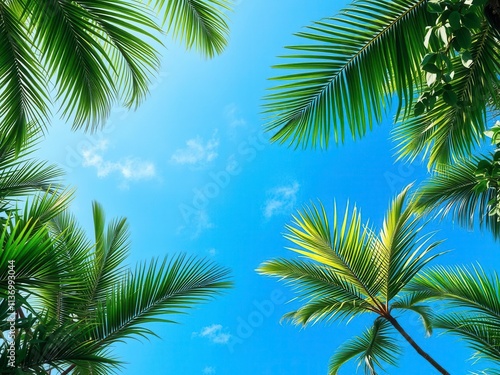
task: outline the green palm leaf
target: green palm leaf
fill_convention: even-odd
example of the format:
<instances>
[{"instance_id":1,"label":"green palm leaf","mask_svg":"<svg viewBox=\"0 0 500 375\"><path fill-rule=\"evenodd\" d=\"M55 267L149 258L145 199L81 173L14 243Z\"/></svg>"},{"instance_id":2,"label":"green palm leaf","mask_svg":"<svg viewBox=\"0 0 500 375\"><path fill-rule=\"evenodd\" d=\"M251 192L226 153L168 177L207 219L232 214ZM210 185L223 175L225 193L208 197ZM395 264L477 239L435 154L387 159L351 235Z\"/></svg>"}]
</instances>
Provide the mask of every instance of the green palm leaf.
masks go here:
<instances>
[{"instance_id":1,"label":"green palm leaf","mask_svg":"<svg viewBox=\"0 0 500 375\"><path fill-rule=\"evenodd\" d=\"M40 130L31 125L27 129L28 139L20 149L16 149L15 143L9 139L8 133L0 133L0 210L12 209L16 200L37 192L45 192L56 193L60 188L59 180L63 174L62 170L52 165L29 158L29 155L34 152L34 147L37 143L40 137Z\"/></svg>"},{"instance_id":2,"label":"green palm leaf","mask_svg":"<svg viewBox=\"0 0 500 375\"><path fill-rule=\"evenodd\" d=\"M232 10L232 2L228 0L150 0L155 6L159 10L163 13L163 23L167 25L167 32L171 31L173 37L182 40L188 48L195 47L209 57L211 57L222 52L227 45L228 31L227 16L224 12Z\"/></svg>"},{"instance_id":3,"label":"green palm leaf","mask_svg":"<svg viewBox=\"0 0 500 375\"><path fill-rule=\"evenodd\" d=\"M428 256L432 250L442 242L438 241L430 242L432 235L418 236L424 225L415 213L412 204L405 205L408 192L412 185L409 185L395 198L387 211L379 237L375 242L375 251L377 255L377 266L380 278L384 279L382 283L382 294L387 302L393 299L416 274L426 265L441 253Z\"/></svg>"},{"instance_id":4,"label":"green palm leaf","mask_svg":"<svg viewBox=\"0 0 500 375\"><path fill-rule=\"evenodd\" d=\"M15 140L18 150L27 137L27 129L30 123L43 128L49 119L50 105L54 100L46 94L55 85L55 102L60 105L63 116L67 119L72 119L75 127L83 127L94 129L103 124L115 102L122 98L127 106L136 105L146 96L151 75L158 70L159 59L154 47L159 45L159 28L152 20L152 15L145 7L136 1L112 0L45 1L27 0L16 0L2 3L0 10L0 40L2 47L0 54L0 80L3 88L0 94L0 116L3 132L8 133L11 140Z\"/></svg>"},{"instance_id":5,"label":"green palm leaf","mask_svg":"<svg viewBox=\"0 0 500 375\"><path fill-rule=\"evenodd\" d=\"M371 235L368 227L362 228L361 216L355 207L350 215L349 208L347 208L343 217L338 217L336 207L334 207L333 223L331 227L325 208L320 203L319 207L307 207L295 217L293 226L287 226L289 233L284 236L297 246L289 249L331 268L342 278L353 285L366 296L373 298L379 290L378 273L373 266L373 255L369 250L371 243Z\"/></svg>"},{"instance_id":6,"label":"green palm leaf","mask_svg":"<svg viewBox=\"0 0 500 375\"><path fill-rule=\"evenodd\" d=\"M429 254L440 242L430 242L430 236L421 236L419 233L423 227L412 203L405 203L411 184L394 199L388 210L379 236L367 225L362 225L361 216L355 207L351 212L347 207L343 219L339 219L335 208L331 226L324 207L307 207L294 218L294 225L287 226L288 233L284 236L297 246L288 248L304 257L305 261L277 259L262 263L257 271L262 274L278 277L294 288L302 304L298 309L285 314L283 318L303 326L320 321L350 319L364 313L375 313L378 317L373 328L347 343L332 359L329 372L336 375L341 365L357 356L365 365L365 373L375 375L375 368L383 362L394 364L393 352L397 352L397 347L388 333L388 328L391 324L410 344L417 352L442 374L449 375L447 371L419 347L392 315L393 309L414 311L421 316L427 331L431 332L431 310L421 303L434 295L430 292L414 291L407 292L407 286L427 264L437 256Z\"/></svg>"},{"instance_id":7,"label":"green palm leaf","mask_svg":"<svg viewBox=\"0 0 500 375\"><path fill-rule=\"evenodd\" d=\"M47 104L48 100L45 73L39 63L38 56L34 53L31 40L29 38L30 30L26 23L20 20L20 11L14 2L1 2L0 7L0 66L0 83L2 88L0 92L0 119L2 123L2 133L6 134L10 141L16 140L18 150L23 142L27 140L28 124L33 120L39 127L47 120L49 112Z\"/></svg>"},{"instance_id":8,"label":"green palm leaf","mask_svg":"<svg viewBox=\"0 0 500 375\"><path fill-rule=\"evenodd\" d=\"M329 375L337 375L341 366L353 358L357 358L358 366L363 366L365 375L377 375L376 367L382 368L382 363L386 363L394 366L398 355L402 352L396 341L391 335L392 328L389 322L381 318L377 318L372 326L360 336L357 336L343 344L331 358L329 366Z\"/></svg>"},{"instance_id":9,"label":"green palm leaf","mask_svg":"<svg viewBox=\"0 0 500 375\"><path fill-rule=\"evenodd\" d=\"M83 309L86 313L88 309L93 309L97 305L104 302L116 287L116 283L125 276L126 270L123 263L129 253L128 228L127 222L124 218L112 221L106 229L105 222L105 214L102 206L93 201L93 213L94 225L95 245L92 258L89 263L89 268L86 280L88 289L85 297L87 304Z\"/></svg>"},{"instance_id":10,"label":"green palm leaf","mask_svg":"<svg viewBox=\"0 0 500 375\"><path fill-rule=\"evenodd\" d=\"M110 367L118 363L104 356L95 355L93 346L91 342L84 340L92 330L92 326L75 323L68 323L59 326L56 321L44 315L36 317L30 315L25 319L18 319L15 325L21 329L15 339L16 355L16 369L22 369L28 374L46 374L47 365L62 372L64 363L88 361L94 363L106 364ZM4 343L0 348L0 366L4 369L9 370L8 363L8 352Z\"/></svg>"},{"instance_id":11,"label":"green palm leaf","mask_svg":"<svg viewBox=\"0 0 500 375\"><path fill-rule=\"evenodd\" d=\"M96 325L93 337L102 344L107 344L123 340L129 337L138 336L155 335L155 333L144 326L148 322L173 322L167 316L181 313L193 305L207 300L219 293L221 289L230 287L231 283L227 280L228 270L214 265L209 262L183 256L179 256L169 260L165 258L163 262L153 261L148 265L144 264L136 268L135 272L126 276L124 280L117 284L114 290L97 309Z\"/></svg>"},{"instance_id":12,"label":"green palm leaf","mask_svg":"<svg viewBox=\"0 0 500 375\"><path fill-rule=\"evenodd\" d=\"M464 308L473 313L481 314L497 322L500 318L500 277L495 273L489 277L482 268L472 267L468 268L464 267L434 267L416 278L409 286L408 290L418 292L422 291L431 293L431 298L447 299L451 306L458 308Z\"/></svg>"},{"instance_id":13,"label":"green palm leaf","mask_svg":"<svg viewBox=\"0 0 500 375\"><path fill-rule=\"evenodd\" d=\"M123 87L118 87L121 82L129 92L125 99L129 105L144 97L147 89L148 72L158 69L158 58L153 46L156 40L157 27L144 10L135 2L103 0L82 0L70 2L23 0L27 9L31 26L35 31L34 42L42 52L42 64L54 78L58 90L57 99L62 102L62 112L65 117L74 116L74 127L86 126L94 129L106 119L115 100Z\"/></svg>"},{"instance_id":14,"label":"green palm leaf","mask_svg":"<svg viewBox=\"0 0 500 375\"><path fill-rule=\"evenodd\" d=\"M362 137L373 124L373 120L380 122L386 105L391 102L391 94L396 93L401 107L403 102L410 107L414 96L414 87L421 83L420 63L425 51L423 44L425 29L432 16L425 11L426 0L360 0L354 2L338 16L316 23L305 32L297 33L304 43L287 48L298 52L284 57L295 61L277 66L281 71L292 69L293 73L272 78L280 83L267 98L265 111L270 115L267 130L276 131L272 140L297 145L327 147L333 133L335 142L344 141L347 125L354 138Z\"/></svg>"},{"instance_id":15,"label":"green palm leaf","mask_svg":"<svg viewBox=\"0 0 500 375\"><path fill-rule=\"evenodd\" d=\"M495 326L493 328L489 318L471 316L469 313L452 313L441 316L438 315L433 318L433 325L437 328L442 329L446 332L458 336L468 344L474 351L474 359L479 360L486 360L500 362L500 321L495 322Z\"/></svg>"},{"instance_id":16,"label":"green palm leaf","mask_svg":"<svg viewBox=\"0 0 500 375\"><path fill-rule=\"evenodd\" d=\"M482 191L478 189L479 182L476 176L477 166L481 158L476 156L469 159L461 159L452 165L439 167L423 185L416 194L416 208L423 212L435 212L442 217L449 216L459 224L469 229L473 228L475 223L479 223L479 228L489 230L497 240L500 236L500 225L498 215L490 215L488 203L496 197L495 189L491 188Z\"/></svg>"},{"instance_id":17,"label":"green palm leaf","mask_svg":"<svg viewBox=\"0 0 500 375\"><path fill-rule=\"evenodd\" d=\"M365 296L357 289L347 282L328 267L308 262L278 259L263 263L258 269L259 273L283 279L296 290L301 300L307 300L298 310L286 314L283 318L292 320L295 324L304 325L322 320L326 321L353 317L359 314L374 311L374 306L365 300Z\"/></svg>"}]
</instances>

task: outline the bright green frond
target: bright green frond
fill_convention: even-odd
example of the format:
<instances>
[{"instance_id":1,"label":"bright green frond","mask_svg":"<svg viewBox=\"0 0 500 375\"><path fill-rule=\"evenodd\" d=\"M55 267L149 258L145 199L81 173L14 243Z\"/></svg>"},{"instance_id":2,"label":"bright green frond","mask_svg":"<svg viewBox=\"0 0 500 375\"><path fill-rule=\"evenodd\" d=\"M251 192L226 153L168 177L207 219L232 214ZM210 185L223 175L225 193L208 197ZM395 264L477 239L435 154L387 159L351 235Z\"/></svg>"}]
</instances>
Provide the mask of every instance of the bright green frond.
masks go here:
<instances>
[{"instance_id":1,"label":"bright green frond","mask_svg":"<svg viewBox=\"0 0 500 375\"><path fill-rule=\"evenodd\" d=\"M355 358L359 366L363 366L365 375L377 375L376 368L382 369L382 364L396 365L397 356L402 352L396 341L391 334L392 328L388 322L382 318L377 318L372 326L360 336L357 336L343 344L331 358L329 366L329 375L337 375L341 366L347 362Z\"/></svg>"},{"instance_id":2,"label":"bright green frond","mask_svg":"<svg viewBox=\"0 0 500 375\"><path fill-rule=\"evenodd\" d=\"M266 130L275 132L272 140L295 145L328 147L332 135L336 143L344 140L347 126L353 138L359 138L372 128L374 120L380 123L386 106L393 94L397 94L400 109L405 102L409 108L414 98L414 88L421 83L420 63L425 51L424 44L425 28L433 17L426 10L426 0L359 0L354 2L338 16L316 23L305 32L297 33L303 44L287 47L296 52L285 57L294 61L276 66L282 72L289 69L292 73L272 78L279 83L266 98L265 111L269 116Z\"/></svg>"},{"instance_id":3,"label":"bright green frond","mask_svg":"<svg viewBox=\"0 0 500 375\"><path fill-rule=\"evenodd\" d=\"M428 255L440 242L430 242L431 236L419 235L424 225L415 213L412 205L405 202L411 184L403 190L393 201L386 214L378 241L375 242L375 250L377 254L379 275L383 279L382 286L382 292L386 303L396 296L407 283L427 264L440 254Z\"/></svg>"},{"instance_id":4,"label":"bright green frond","mask_svg":"<svg viewBox=\"0 0 500 375\"><path fill-rule=\"evenodd\" d=\"M228 22L226 13L232 9L232 1L228 0L149 0L163 15L163 23L167 25L167 32L171 32L174 38L182 40L188 48L194 47L204 53L207 57L211 57L222 52L226 46L229 30L227 22Z\"/></svg>"},{"instance_id":5,"label":"bright green frond","mask_svg":"<svg viewBox=\"0 0 500 375\"><path fill-rule=\"evenodd\" d=\"M52 242L48 235L48 229L44 226L35 226L30 222L17 221L11 216L3 226L0 236L0 295L6 299L10 278L8 274L14 272L16 290L18 294L32 295L43 298L41 291L46 290L58 290L62 274L65 270L65 264L59 260L61 248L53 246ZM56 302L50 298L42 301L48 308L55 307Z\"/></svg>"},{"instance_id":6,"label":"bright green frond","mask_svg":"<svg viewBox=\"0 0 500 375\"><path fill-rule=\"evenodd\" d=\"M378 307L371 305L364 295L350 283L346 281L329 267L310 262L291 260L277 259L262 264L257 271L262 274L281 278L295 289L301 300L306 301L298 310L287 314L285 318L290 319L296 324L304 325L322 320L334 320L346 318L365 312L371 312Z\"/></svg>"},{"instance_id":7,"label":"bright green frond","mask_svg":"<svg viewBox=\"0 0 500 375\"><path fill-rule=\"evenodd\" d=\"M380 289L380 284L376 265L377 260L370 248L372 242L371 237L371 232L366 226L362 226L361 216L355 207L351 214L348 207L343 217L339 217L335 206L332 224L331 224L325 209L322 205L318 207L314 206L307 207L294 218L294 225L287 226L288 232L285 237L298 246L289 249L312 260L329 267L345 281L352 284L359 292L372 299L371 303L375 303L373 299Z\"/></svg>"},{"instance_id":8,"label":"bright green frond","mask_svg":"<svg viewBox=\"0 0 500 375\"><path fill-rule=\"evenodd\" d=\"M92 343L86 340L92 330L92 326L87 324L69 323L58 325L56 321L44 315L36 317L30 315L25 319L17 319L16 324L20 329L15 340L17 368L21 368L30 374L41 374L46 373L45 368L49 365L61 371L64 364L84 361L112 365L115 361L96 354ZM8 352L5 344L0 347L0 368L7 369Z\"/></svg>"}]
</instances>

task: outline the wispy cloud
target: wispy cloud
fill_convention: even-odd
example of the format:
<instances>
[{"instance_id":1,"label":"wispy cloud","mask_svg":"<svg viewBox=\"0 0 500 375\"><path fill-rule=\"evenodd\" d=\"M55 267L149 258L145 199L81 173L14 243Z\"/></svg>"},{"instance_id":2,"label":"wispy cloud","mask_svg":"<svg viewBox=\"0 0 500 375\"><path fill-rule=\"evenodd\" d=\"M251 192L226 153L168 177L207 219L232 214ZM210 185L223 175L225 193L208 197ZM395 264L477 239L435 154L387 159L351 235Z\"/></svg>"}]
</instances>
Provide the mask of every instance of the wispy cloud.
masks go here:
<instances>
[{"instance_id":1,"label":"wispy cloud","mask_svg":"<svg viewBox=\"0 0 500 375\"><path fill-rule=\"evenodd\" d=\"M242 127L246 125L246 120L240 116L238 107L233 103L225 107L224 114L227 120L230 127L233 128Z\"/></svg>"},{"instance_id":2,"label":"wispy cloud","mask_svg":"<svg viewBox=\"0 0 500 375\"><path fill-rule=\"evenodd\" d=\"M299 192L300 186L295 180L292 184L283 186L276 187L268 191L268 198L265 203L263 212L266 219L269 219L276 215L281 214L288 213L295 206L298 192Z\"/></svg>"},{"instance_id":3,"label":"wispy cloud","mask_svg":"<svg viewBox=\"0 0 500 375\"><path fill-rule=\"evenodd\" d=\"M82 151L84 167L94 167L97 172L97 176L102 178L106 177L112 173L119 173L126 181L135 180L150 179L156 175L156 169L154 163L136 158L128 157L115 162L104 159L104 154L108 148L108 140L102 140L95 145Z\"/></svg>"},{"instance_id":4,"label":"wispy cloud","mask_svg":"<svg viewBox=\"0 0 500 375\"><path fill-rule=\"evenodd\" d=\"M193 210L189 212L188 220L185 225L179 226L176 233L181 234L189 233L191 238L194 239L198 238L203 232L214 227L214 226L208 213L206 210Z\"/></svg>"},{"instance_id":5,"label":"wispy cloud","mask_svg":"<svg viewBox=\"0 0 500 375\"><path fill-rule=\"evenodd\" d=\"M210 366L205 366L202 372L203 374L208 375L216 374L216 371L214 367Z\"/></svg>"},{"instance_id":6,"label":"wispy cloud","mask_svg":"<svg viewBox=\"0 0 500 375\"><path fill-rule=\"evenodd\" d=\"M200 136L187 140L185 148L177 149L170 158L171 162L181 165L200 166L206 164L215 160L218 156L219 139L218 139L215 133L208 141L204 141Z\"/></svg>"},{"instance_id":7,"label":"wispy cloud","mask_svg":"<svg viewBox=\"0 0 500 375\"><path fill-rule=\"evenodd\" d=\"M217 251L215 248L210 248L208 251L209 255L213 257L217 255L218 252Z\"/></svg>"},{"instance_id":8,"label":"wispy cloud","mask_svg":"<svg viewBox=\"0 0 500 375\"><path fill-rule=\"evenodd\" d=\"M215 344L227 344L231 338L231 334L225 332L222 325L218 324L212 324L212 325L205 327L199 332L194 332L193 335L199 337L206 338Z\"/></svg>"}]
</instances>

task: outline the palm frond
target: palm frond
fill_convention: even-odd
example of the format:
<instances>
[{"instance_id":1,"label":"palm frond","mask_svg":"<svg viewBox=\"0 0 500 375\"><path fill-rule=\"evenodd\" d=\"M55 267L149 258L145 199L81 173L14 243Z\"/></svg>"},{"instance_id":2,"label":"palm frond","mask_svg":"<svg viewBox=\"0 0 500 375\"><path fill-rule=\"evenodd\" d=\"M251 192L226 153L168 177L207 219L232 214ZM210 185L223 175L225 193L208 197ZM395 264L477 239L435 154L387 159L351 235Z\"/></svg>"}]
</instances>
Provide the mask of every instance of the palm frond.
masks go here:
<instances>
[{"instance_id":1,"label":"palm frond","mask_svg":"<svg viewBox=\"0 0 500 375\"><path fill-rule=\"evenodd\" d=\"M93 343L85 339L92 330L92 325L77 323L68 323L64 325L58 325L56 321L48 318L45 314L37 317L29 315L26 319L18 319L15 325L21 329L15 339L16 355L16 367L24 369L32 373L46 373L46 366L61 370L64 365L85 361L110 365L114 365L115 361L103 356L96 355ZM7 346L3 344L0 348L0 365L3 369L7 368L8 356Z\"/></svg>"},{"instance_id":2,"label":"palm frond","mask_svg":"<svg viewBox=\"0 0 500 375\"><path fill-rule=\"evenodd\" d=\"M1 9L0 38L4 47L0 56L0 78L5 89L0 96L2 129L12 133L18 148L26 138L26 130L31 120L39 128L48 122L50 103L60 103L63 117L72 120L76 128L97 129L108 116L112 105L119 99L123 99L127 106L137 105L146 95L150 78L158 69L159 59L154 46L158 46L160 30L153 20L153 14L143 5L136 1L112 0L93 1L85 0L62 2L55 0L40 1L32 0L14 0L3 4ZM47 96L48 84L55 84L55 98Z\"/></svg>"},{"instance_id":3,"label":"palm frond","mask_svg":"<svg viewBox=\"0 0 500 375\"><path fill-rule=\"evenodd\" d=\"M479 182L475 174L481 157L476 156L460 160L453 164L439 167L433 174L422 186L416 194L416 207L419 211L429 213L434 212L442 218L449 216L460 225L472 230L475 223L479 223L479 229L486 229L492 233L495 239L500 238L500 224L498 215L490 215L488 202L496 198L495 189L491 188L484 191L477 190Z\"/></svg>"},{"instance_id":4,"label":"palm frond","mask_svg":"<svg viewBox=\"0 0 500 375\"><path fill-rule=\"evenodd\" d=\"M330 268L310 262L292 260L276 259L262 264L257 271L265 275L278 277L285 280L287 284L291 285L298 294L300 299L307 301L299 309L285 315L284 319L290 319L296 324L305 325L323 320L334 320L352 317L360 313L373 311L376 307L371 304L361 292L340 277Z\"/></svg>"},{"instance_id":5,"label":"palm frond","mask_svg":"<svg viewBox=\"0 0 500 375\"><path fill-rule=\"evenodd\" d=\"M366 225L363 229L361 216L355 206L352 212L347 208L342 218L338 216L336 207L334 207L333 221L331 226L325 208L320 204L319 208L315 206L307 207L294 218L293 225L287 225L288 233L284 236L297 246L289 249L312 260L329 267L347 282L353 285L366 296L373 300L380 289L378 270L373 265L374 260L373 253L370 249L371 243L371 232Z\"/></svg>"},{"instance_id":6,"label":"palm frond","mask_svg":"<svg viewBox=\"0 0 500 375\"><path fill-rule=\"evenodd\" d=\"M392 300L421 269L440 254L428 255L434 248L439 245L440 241L430 242L431 236L418 236L424 226L419 217L415 213L412 205L405 202L411 185L409 185L395 198L387 211L379 237L375 242L375 249L378 260L377 264L380 277L385 280L382 283L382 292L386 302Z\"/></svg>"},{"instance_id":7,"label":"palm frond","mask_svg":"<svg viewBox=\"0 0 500 375\"><path fill-rule=\"evenodd\" d=\"M163 23L167 25L167 32L171 32L174 38L182 40L185 44L187 48L195 47L208 57L212 57L216 54L221 53L227 45L228 33L228 20L226 12L232 10L232 1L226 0L150 0L149 2L154 4L155 8L163 14Z\"/></svg>"},{"instance_id":8,"label":"palm frond","mask_svg":"<svg viewBox=\"0 0 500 375\"><path fill-rule=\"evenodd\" d=\"M377 375L376 368L378 367L382 369L382 364L396 365L397 356L402 352L396 341L391 335L392 326L383 318L377 318L372 326L360 336L357 336L343 344L331 358L329 366L329 375L337 375L341 366L352 359L357 358L358 366L363 366L365 375Z\"/></svg>"},{"instance_id":9,"label":"palm frond","mask_svg":"<svg viewBox=\"0 0 500 375\"><path fill-rule=\"evenodd\" d=\"M2 133L6 134L8 139L16 142L16 149L19 150L27 138L29 123L33 121L39 126L43 125L47 120L49 114L47 88L44 70L40 64L38 56L33 49L32 43L29 38L30 32L29 27L21 20L16 2L11 2L0 3L0 43L2 47L0 53L0 85L2 89L0 93L0 119L2 123Z\"/></svg>"},{"instance_id":10,"label":"palm frond","mask_svg":"<svg viewBox=\"0 0 500 375\"><path fill-rule=\"evenodd\" d=\"M400 109L404 102L410 108L414 95L414 87L421 84L420 62L425 52L423 43L426 27L433 16L426 11L426 0L360 0L354 2L338 16L316 23L305 32L297 33L304 44L287 47L297 52L284 57L295 61L275 66L282 71L291 69L293 73L272 78L280 83L273 88L264 107L269 119L266 130L275 131L272 140L295 145L328 147L332 133L336 143L344 140L347 126L354 139L359 138L372 128L374 120L380 123L386 106L391 100L391 95L397 94Z\"/></svg>"},{"instance_id":11,"label":"palm frond","mask_svg":"<svg viewBox=\"0 0 500 375\"><path fill-rule=\"evenodd\" d=\"M137 267L134 273L130 273L122 282L117 285L112 293L107 296L106 301L98 305L95 330L93 336L101 345L105 345L132 337L147 337L147 335L156 335L144 325L151 322L173 322L168 316L181 313L195 304L205 301L218 294L224 289L230 287L232 283L227 280L228 270L214 265L209 262L181 256L169 260L165 258L163 262L153 261L148 265L144 264Z\"/></svg>"},{"instance_id":12,"label":"palm frond","mask_svg":"<svg viewBox=\"0 0 500 375\"><path fill-rule=\"evenodd\" d=\"M500 362L500 320L497 320L495 326L492 326L491 318L478 317L472 316L468 313L449 313L451 314L436 315L433 320L433 325L437 328L445 330L446 333L450 333L461 338L475 351L474 356L475 360L487 360L496 362Z\"/></svg>"},{"instance_id":13,"label":"palm frond","mask_svg":"<svg viewBox=\"0 0 500 375\"><path fill-rule=\"evenodd\" d=\"M465 308L469 313L481 314L495 321L500 320L500 278L496 272L489 276L481 267L435 267L429 270L424 271L411 282L407 289L416 292L425 292L430 294L429 299L438 299L446 301L451 306L457 308Z\"/></svg>"},{"instance_id":14,"label":"palm frond","mask_svg":"<svg viewBox=\"0 0 500 375\"><path fill-rule=\"evenodd\" d=\"M104 209L99 203L93 202L93 211L95 242L94 256L90 264L91 270L87 280L88 286L87 297L87 307L83 308L85 310L105 301L126 273L125 265L123 263L127 256L129 251L129 243L128 239L129 235L127 221L123 218L112 221L106 228Z\"/></svg>"},{"instance_id":15,"label":"palm frond","mask_svg":"<svg viewBox=\"0 0 500 375\"><path fill-rule=\"evenodd\" d=\"M428 165L449 164L459 159L465 159L469 158L474 148L480 145L485 138L484 132L487 128L487 111L492 99L498 107L498 72L500 68L500 56L497 37L494 31L483 17L483 24L479 32L473 34L471 52L473 63L470 68L464 67L458 54L452 59L455 76L451 83L452 89L458 95L459 104L453 107L447 104L443 100L439 100L431 111L421 116L403 117L395 128L393 137L398 143L398 149L399 157L413 160L419 156L429 157Z\"/></svg>"}]
</instances>

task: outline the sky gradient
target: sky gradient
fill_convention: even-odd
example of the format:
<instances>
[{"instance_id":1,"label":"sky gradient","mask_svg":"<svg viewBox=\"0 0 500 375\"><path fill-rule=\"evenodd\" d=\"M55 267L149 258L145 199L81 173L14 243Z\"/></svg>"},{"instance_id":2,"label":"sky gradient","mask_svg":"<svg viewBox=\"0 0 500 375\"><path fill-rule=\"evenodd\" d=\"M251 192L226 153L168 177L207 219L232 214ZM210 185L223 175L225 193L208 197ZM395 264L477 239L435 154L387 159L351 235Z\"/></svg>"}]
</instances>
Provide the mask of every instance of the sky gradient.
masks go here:
<instances>
[{"instance_id":1,"label":"sky gradient","mask_svg":"<svg viewBox=\"0 0 500 375\"><path fill-rule=\"evenodd\" d=\"M390 139L391 117L358 142L347 140L345 144L325 151L295 150L269 143L269 136L262 131L261 99L270 83L266 79L274 75L270 66L278 62L277 56L284 53L283 47L296 41L292 34L321 17L332 16L348 2L288 0L238 0L231 21L230 45L223 55L207 61L194 52L187 52L175 42L166 39L161 72L152 84L149 98L135 111L116 108L103 131L93 134L70 131L70 125L55 121L41 145L38 156L63 167L66 172L66 183L78 188L72 209L86 228L91 229L91 202L96 199L105 207L108 219L122 215L129 219L132 243L129 264L182 252L209 258L231 269L235 287L209 303L198 306L179 318L179 325L151 325L161 339L131 341L116 347L115 355L128 362L121 374L154 374L281 375L326 374L329 357L345 340L362 332L374 319L369 316L346 323L320 324L303 329L279 321L282 315L297 306L292 292L276 280L257 275L255 270L262 261L277 257L294 257L282 235L295 210L319 199L330 209L336 200L339 207L356 203L365 218L378 227L391 198L410 182L421 181L427 171L424 166L395 163L394 144ZM428 230L440 229L435 238L447 239L440 250L454 250L432 264L468 264L479 262L488 271L498 267L497 247L488 234L472 233L446 222L430 224ZM473 353L453 338L436 335L426 338L418 320L406 314L400 321L421 346L453 374L463 374L476 367L468 359ZM402 341L404 349L399 368L387 367L389 374L432 375L435 371ZM354 374L356 369L353 364L342 369L341 374Z\"/></svg>"}]
</instances>

